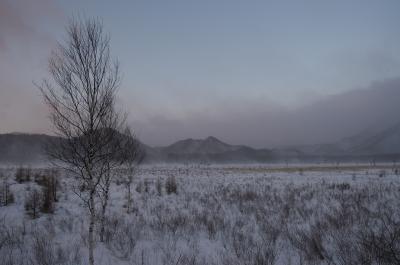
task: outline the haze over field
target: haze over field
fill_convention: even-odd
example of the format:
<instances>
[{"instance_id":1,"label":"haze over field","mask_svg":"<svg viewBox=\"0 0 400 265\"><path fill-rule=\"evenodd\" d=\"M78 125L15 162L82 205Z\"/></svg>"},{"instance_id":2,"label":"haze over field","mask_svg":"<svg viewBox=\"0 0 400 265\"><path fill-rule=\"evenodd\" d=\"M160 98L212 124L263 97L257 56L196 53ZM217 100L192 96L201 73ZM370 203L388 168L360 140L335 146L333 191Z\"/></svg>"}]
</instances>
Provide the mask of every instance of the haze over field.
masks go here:
<instances>
[{"instance_id":1,"label":"haze over field","mask_svg":"<svg viewBox=\"0 0 400 265\"><path fill-rule=\"evenodd\" d=\"M71 16L89 16L100 17L111 34L112 53L119 59L123 73L123 81L119 93L121 106L131 113L129 121L143 142L153 146L168 145L185 138L205 138L210 135L229 143L248 145L257 148L269 148L281 146L336 142L342 138L368 130L384 130L398 123L400 87L400 33L398 12L400 5L399 1L333 1L328 3L319 1L155 1L95 1L61 1L39 0L34 1L8 0L0 2L0 132L52 133L52 129L47 117L47 111L33 82L40 82L47 72L47 59L56 42L63 39L64 25Z\"/></svg>"}]
</instances>

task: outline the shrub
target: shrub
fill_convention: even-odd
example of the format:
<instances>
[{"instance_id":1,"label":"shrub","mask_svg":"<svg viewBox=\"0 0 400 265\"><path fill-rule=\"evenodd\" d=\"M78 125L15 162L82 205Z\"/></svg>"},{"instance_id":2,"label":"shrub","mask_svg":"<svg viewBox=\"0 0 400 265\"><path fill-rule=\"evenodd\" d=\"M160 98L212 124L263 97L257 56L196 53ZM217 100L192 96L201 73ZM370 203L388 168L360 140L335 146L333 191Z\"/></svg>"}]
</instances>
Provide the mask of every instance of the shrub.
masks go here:
<instances>
[{"instance_id":1,"label":"shrub","mask_svg":"<svg viewBox=\"0 0 400 265\"><path fill-rule=\"evenodd\" d=\"M55 202L59 201L58 200L57 192L59 188L59 183L58 178L59 174L58 171L51 169L53 170L48 170L43 174L36 174L35 177L35 182L39 185L43 187L49 194L45 195L51 197L51 199Z\"/></svg>"},{"instance_id":2,"label":"shrub","mask_svg":"<svg viewBox=\"0 0 400 265\"><path fill-rule=\"evenodd\" d=\"M28 215L29 216L33 219L35 219L39 217L39 213L41 206L41 195L38 190L34 189L33 190L29 192L29 193L25 199L25 210Z\"/></svg>"},{"instance_id":3,"label":"shrub","mask_svg":"<svg viewBox=\"0 0 400 265\"><path fill-rule=\"evenodd\" d=\"M360 242L359 244L367 250L374 258L377 264L400 264L400 221L396 220L393 213L385 209L387 211L377 214L375 218L371 218L369 225L364 227L360 234L357 236Z\"/></svg>"},{"instance_id":4,"label":"shrub","mask_svg":"<svg viewBox=\"0 0 400 265\"><path fill-rule=\"evenodd\" d=\"M6 206L14 202L14 196L10 188L10 184L5 180L3 180L3 181L0 185L0 206Z\"/></svg>"},{"instance_id":5,"label":"shrub","mask_svg":"<svg viewBox=\"0 0 400 265\"><path fill-rule=\"evenodd\" d=\"M17 264L29 264L24 262L24 255L17 255L19 254L16 250L23 250L25 241L24 238L23 230L19 227L14 224L9 222L5 217L1 217L0 222L0 250L1 264L8 264L12 265Z\"/></svg>"},{"instance_id":6,"label":"shrub","mask_svg":"<svg viewBox=\"0 0 400 265\"><path fill-rule=\"evenodd\" d=\"M31 176L32 172L30 168L19 167L16 172L15 175L15 180L19 183L29 182L31 180Z\"/></svg>"},{"instance_id":7,"label":"shrub","mask_svg":"<svg viewBox=\"0 0 400 265\"><path fill-rule=\"evenodd\" d=\"M128 259L129 256L132 255L135 249L137 241L139 237L140 230L135 226L131 223L127 223L124 219L119 216L114 217L114 218L107 220L105 228L105 240L106 246L111 252L115 256L121 259Z\"/></svg>"},{"instance_id":8,"label":"shrub","mask_svg":"<svg viewBox=\"0 0 400 265\"><path fill-rule=\"evenodd\" d=\"M40 201L40 211L44 213L54 213L54 203L58 201L57 191L59 187L58 177L58 172L55 170L46 170L44 174L35 174L34 179L35 183L41 186Z\"/></svg>"},{"instance_id":9,"label":"shrub","mask_svg":"<svg viewBox=\"0 0 400 265\"><path fill-rule=\"evenodd\" d=\"M150 186L149 188L150 183L148 179L145 179L144 182L144 191L145 193L149 193L149 192Z\"/></svg>"},{"instance_id":10,"label":"shrub","mask_svg":"<svg viewBox=\"0 0 400 265\"><path fill-rule=\"evenodd\" d=\"M82 264L81 259L81 247L79 243L74 244L65 246L57 246L57 244L54 244L52 235L51 235L45 231L35 231L32 235L32 259L29 264L42 265L51 265L55 264L60 265L70 265L72 264L77 265Z\"/></svg>"},{"instance_id":11,"label":"shrub","mask_svg":"<svg viewBox=\"0 0 400 265\"><path fill-rule=\"evenodd\" d=\"M310 230L295 228L291 231L288 231L287 236L289 240L293 247L299 251L301 255L309 262L320 262L327 259L328 257L323 241L323 234L324 234L320 226L311 226Z\"/></svg>"},{"instance_id":12,"label":"shrub","mask_svg":"<svg viewBox=\"0 0 400 265\"><path fill-rule=\"evenodd\" d=\"M55 201L53 192L51 188L51 186L44 186L42 189L42 195L41 193L42 198L42 202L40 208L41 212L46 213L53 213L54 211L54 203Z\"/></svg>"},{"instance_id":13,"label":"shrub","mask_svg":"<svg viewBox=\"0 0 400 265\"><path fill-rule=\"evenodd\" d=\"M156 183L156 187L158 196L162 196L162 183L160 178L158 178Z\"/></svg>"},{"instance_id":14,"label":"shrub","mask_svg":"<svg viewBox=\"0 0 400 265\"><path fill-rule=\"evenodd\" d=\"M141 193L143 188L143 183L141 182L139 182L136 187L136 191L139 193Z\"/></svg>"},{"instance_id":15,"label":"shrub","mask_svg":"<svg viewBox=\"0 0 400 265\"><path fill-rule=\"evenodd\" d=\"M37 264L41 264L46 265L55 264L56 260L55 254L54 251L54 246L51 241L51 240L47 235L40 233L34 233L33 236L33 256L36 263Z\"/></svg>"},{"instance_id":16,"label":"shrub","mask_svg":"<svg viewBox=\"0 0 400 265\"><path fill-rule=\"evenodd\" d=\"M165 185L165 187L167 194L171 194L173 193L177 194L177 184L176 180L174 176L171 176L167 178Z\"/></svg>"}]
</instances>

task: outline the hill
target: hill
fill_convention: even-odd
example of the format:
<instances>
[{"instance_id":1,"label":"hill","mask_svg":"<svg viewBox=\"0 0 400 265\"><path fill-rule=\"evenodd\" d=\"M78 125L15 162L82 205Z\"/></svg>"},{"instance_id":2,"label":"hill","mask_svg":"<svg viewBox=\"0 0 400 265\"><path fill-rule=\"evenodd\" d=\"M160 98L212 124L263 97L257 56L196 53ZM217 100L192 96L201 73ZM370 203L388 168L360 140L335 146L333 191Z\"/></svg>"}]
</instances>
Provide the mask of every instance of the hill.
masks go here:
<instances>
[{"instance_id":1,"label":"hill","mask_svg":"<svg viewBox=\"0 0 400 265\"><path fill-rule=\"evenodd\" d=\"M150 163L162 163L166 162L180 163L184 162L203 163L247 163L254 162L258 163L271 162L286 162L290 161L305 162L348 161L365 161L378 160L391 161L400 159L400 123L384 130L366 130L356 135L345 138L335 143L299 146L271 149L257 149L242 145L231 145L211 136L204 139L185 139L163 147L153 147L140 143L141 148L145 154L145 162ZM45 160L44 149L45 144L55 137L42 134L31 134L13 133L0 135L0 163L12 163L16 164L41 162Z\"/></svg>"}]
</instances>

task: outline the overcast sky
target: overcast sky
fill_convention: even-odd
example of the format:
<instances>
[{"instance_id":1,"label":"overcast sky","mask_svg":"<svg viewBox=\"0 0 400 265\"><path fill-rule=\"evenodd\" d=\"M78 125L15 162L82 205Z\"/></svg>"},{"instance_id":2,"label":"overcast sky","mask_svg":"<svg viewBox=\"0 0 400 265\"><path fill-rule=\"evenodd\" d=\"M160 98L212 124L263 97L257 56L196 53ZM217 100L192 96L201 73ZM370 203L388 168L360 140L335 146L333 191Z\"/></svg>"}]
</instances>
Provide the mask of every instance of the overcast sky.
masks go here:
<instances>
[{"instance_id":1,"label":"overcast sky","mask_svg":"<svg viewBox=\"0 0 400 265\"><path fill-rule=\"evenodd\" d=\"M392 113L400 110L394 96L399 96L400 82L400 0L323 1L319 0L292 1L180 0L105 1L93 0L0 0L0 133L19 131L28 132L50 132L51 127L47 117L47 111L33 82L38 82L47 75L47 59L56 42L63 40L65 24L73 14L101 18L111 37L112 54L120 61L123 74L119 103L130 113L130 122L142 140L151 145L166 145L183 138L200 138L213 135L231 143L244 144L260 147L333 141L373 126L385 126L400 120Z\"/></svg>"}]
</instances>

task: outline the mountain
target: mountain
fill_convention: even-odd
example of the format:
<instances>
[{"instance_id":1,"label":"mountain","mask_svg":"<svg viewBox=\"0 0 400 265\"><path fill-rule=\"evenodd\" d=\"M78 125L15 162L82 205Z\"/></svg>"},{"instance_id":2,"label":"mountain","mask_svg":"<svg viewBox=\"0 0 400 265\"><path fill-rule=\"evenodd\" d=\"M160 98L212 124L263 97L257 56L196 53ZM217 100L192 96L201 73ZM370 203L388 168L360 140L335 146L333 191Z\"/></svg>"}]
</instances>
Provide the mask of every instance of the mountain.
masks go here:
<instances>
[{"instance_id":1,"label":"mountain","mask_svg":"<svg viewBox=\"0 0 400 265\"><path fill-rule=\"evenodd\" d=\"M5 163L32 163L41 162L45 160L44 147L47 142L54 137L42 134L33 134L13 133L8 134L0 134L0 162Z\"/></svg>"},{"instance_id":2,"label":"mountain","mask_svg":"<svg viewBox=\"0 0 400 265\"><path fill-rule=\"evenodd\" d=\"M216 138L211 136L204 139L190 139L182 140L165 147L150 148L146 160L149 162L212 162L222 163L235 162L271 162L294 161L303 162L342 161L360 160L365 161L370 161L374 159L387 160L400 159L400 123L383 131L375 128L371 128L353 136L345 138L335 143L321 144L289 147L272 149L256 149L241 145L231 145L223 142Z\"/></svg>"},{"instance_id":3,"label":"mountain","mask_svg":"<svg viewBox=\"0 0 400 265\"><path fill-rule=\"evenodd\" d=\"M370 155L379 154L383 155L400 154L400 123L397 124L384 130L380 130L376 128L370 128L350 137L347 137L335 143L328 144L312 145L306 146L299 148L303 153L311 154L334 155Z\"/></svg>"},{"instance_id":4,"label":"mountain","mask_svg":"<svg viewBox=\"0 0 400 265\"><path fill-rule=\"evenodd\" d=\"M175 143L164 148L164 152L174 154L213 154L229 152L238 150L244 147L242 146L229 145L223 142L214 137L210 136L203 140L197 139L188 139L179 141Z\"/></svg>"},{"instance_id":5,"label":"mountain","mask_svg":"<svg viewBox=\"0 0 400 265\"><path fill-rule=\"evenodd\" d=\"M400 122L399 124L366 138L350 147L350 151L354 153L363 154L394 154L399 153L400 147Z\"/></svg>"},{"instance_id":6,"label":"mountain","mask_svg":"<svg viewBox=\"0 0 400 265\"><path fill-rule=\"evenodd\" d=\"M147 150L146 157L146 162L210 162L208 163L216 162L220 163L225 162L248 162L262 160L266 160L265 156L269 154L269 151L265 150L259 150L240 145L232 145L225 143L214 137L210 136L204 139L191 139L191 138L179 141L168 146L151 148Z\"/></svg>"},{"instance_id":7,"label":"mountain","mask_svg":"<svg viewBox=\"0 0 400 265\"><path fill-rule=\"evenodd\" d=\"M301 162L344 161L361 161L381 160L390 161L400 159L400 123L384 130L369 129L350 137L345 138L335 143L311 145L299 146L271 149L257 149L241 145L230 145L214 137L210 136L204 139L185 139L164 147L153 147L140 143L141 148L145 154L145 162L149 163L162 162L172 162L176 163L187 162L221 163L272 162L294 161ZM45 158L43 148L47 142L55 138L47 135L24 134L14 133L0 135L0 163L33 163L43 161Z\"/></svg>"},{"instance_id":8,"label":"mountain","mask_svg":"<svg viewBox=\"0 0 400 265\"><path fill-rule=\"evenodd\" d=\"M47 157L45 151L46 147L49 143L57 145L57 142L62 141L62 138L41 134L10 133L8 134L0 134L0 164L29 164L47 162ZM145 152L151 148L140 142L139 143L140 148ZM119 137L126 137L122 134L115 134Z\"/></svg>"}]
</instances>

